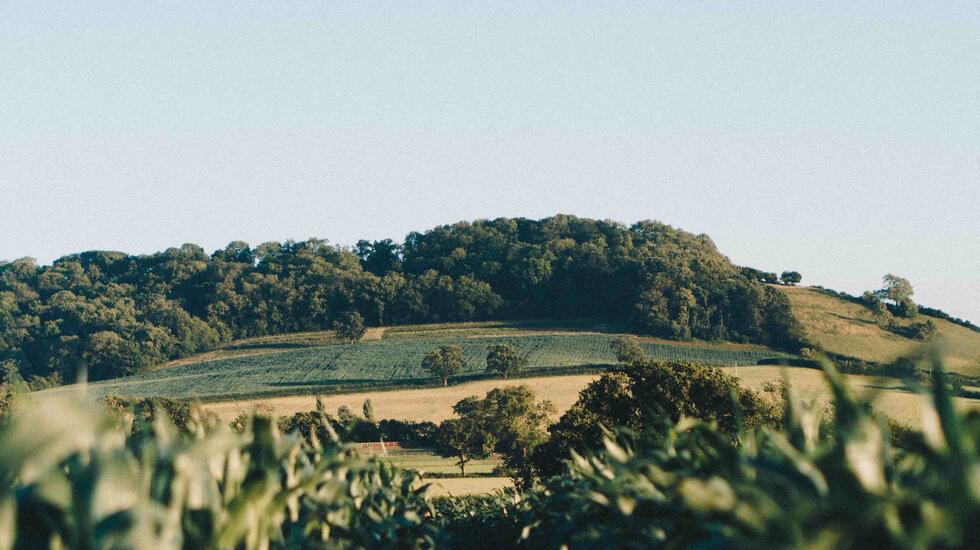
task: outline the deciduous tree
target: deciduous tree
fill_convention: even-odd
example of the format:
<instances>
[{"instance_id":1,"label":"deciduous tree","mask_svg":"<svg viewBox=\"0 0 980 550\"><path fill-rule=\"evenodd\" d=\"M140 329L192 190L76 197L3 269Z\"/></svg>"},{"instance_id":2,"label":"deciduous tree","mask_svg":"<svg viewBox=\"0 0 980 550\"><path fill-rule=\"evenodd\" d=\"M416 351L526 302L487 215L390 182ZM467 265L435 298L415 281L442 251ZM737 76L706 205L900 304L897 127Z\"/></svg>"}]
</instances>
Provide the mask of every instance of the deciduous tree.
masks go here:
<instances>
[{"instance_id":1,"label":"deciduous tree","mask_svg":"<svg viewBox=\"0 0 980 550\"><path fill-rule=\"evenodd\" d=\"M527 358L519 354L516 348L510 344L492 344L488 346L488 351L486 359L486 372L502 374L505 379L511 375L519 372L527 365Z\"/></svg>"},{"instance_id":2,"label":"deciduous tree","mask_svg":"<svg viewBox=\"0 0 980 550\"><path fill-rule=\"evenodd\" d=\"M780 278L783 283L792 286L797 284L801 282L802 276L799 272L793 271L785 271L781 274Z\"/></svg>"},{"instance_id":3,"label":"deciduous tree","mask_svg":"<svg viewBox=\"0 0 980 550\"><path fill-rule=\"evenodd\" d=\"M642 360L647 356L642 347L638 344L634 338L625 336L618 336L610 342L610 347L616 355L616 359L621 363L627 364Z\"/></svg>"},{"instance_id":4,"label":"deciduous tree","mask_svg":"<svg viewBox=\"0 0 980 550\"><path fill-rule=\"evenodd\" d=\"M333 324L333 328L337 337L342 340L350 344L355 343L363 337L366 332L363 316L358 311L349 311L336 320Z\"/></svg>"},{"instance_id":5,"label":"deciduous tree","mask_svg":"<svg viewBox=\"0 0 980 550\"><path fill-rule=\"evenodd\" d=\"M456 458L461 474L465 477L466 466L471 460L489 457L492 452L495 442L493 435L489 432L472 417L460 417L443 421L436 432L437 452L440 456Z\"/></svg>"},{"instance_id":6,"label":"deciduous tree","mask_svg":"<svg viewBox=\"0 0 980 550\"><path fill-rule=\"evenodd\" d=\"M444 345L436 348L427 353L423 359L421 364L422 368L433 376L441 380L443 386L448 386L448 380L450 377L460 373L465 366L465 359L462 348L456 345Z\"/></svg>"}]
</instances>

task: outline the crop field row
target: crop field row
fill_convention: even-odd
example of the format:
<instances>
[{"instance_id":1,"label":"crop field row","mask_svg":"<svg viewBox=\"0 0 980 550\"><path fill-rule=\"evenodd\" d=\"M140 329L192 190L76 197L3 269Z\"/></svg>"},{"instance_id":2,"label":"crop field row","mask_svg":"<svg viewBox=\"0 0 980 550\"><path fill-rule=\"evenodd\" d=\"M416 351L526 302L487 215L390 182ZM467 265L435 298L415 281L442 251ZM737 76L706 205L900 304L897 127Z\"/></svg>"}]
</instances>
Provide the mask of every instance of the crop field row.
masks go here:
<instances>
[{"instance_id":1,"label":"crop field row","mask_svg":"<svg viewBox=\"0 0 980 550\"><path fill-rule=\"evenodd\" d=\"M175 366L120 379L90 385L89 390L97 395L154 396L208 400L295 394L347 392L402 385L425 384L430 378L420 365L425 353L439 345L460 345L468 363L462 374L471 378L481 375L485 368L487 344L505 342L513 345L528 358L527 375L534 376L587 367L602 368L616 363L609 345L613 336L600 334L581 334L483 338L436 338L424 340L385 340L346 345L331 345L297 349L273 354L236 357ZM644 348L651 357L663 360L692 361L725 366L751 365L790 357L770 350L728 349L644 342Z\"/></svg>"}]
</instances>

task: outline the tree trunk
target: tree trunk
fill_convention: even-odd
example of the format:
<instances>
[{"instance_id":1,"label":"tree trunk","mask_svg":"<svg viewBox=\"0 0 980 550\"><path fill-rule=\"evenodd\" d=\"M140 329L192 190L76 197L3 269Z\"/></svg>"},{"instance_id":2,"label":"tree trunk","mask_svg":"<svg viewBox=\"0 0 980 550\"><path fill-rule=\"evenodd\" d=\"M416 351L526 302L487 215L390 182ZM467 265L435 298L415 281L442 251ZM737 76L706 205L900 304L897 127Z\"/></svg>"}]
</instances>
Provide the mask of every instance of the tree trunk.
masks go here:
<instances>
[{"instance_id":1,"label":"tree trunk","mask_svg":"<svg viewBox=\"0 0 980 550\"><path fill-rule=\"evenodd\" d=\"M465 462L464 457L460 456L459 467L460 465L461 473L461 477L465 477Z\"/></svg>"},{"instance_id":2,"label":"tree trunk","mask_svg":"<svg viewBox=\"0 0 980 550\"><path fill-rule=\"evenodd\" d=\"M443 377L443 386L446 387L448 386L448 377Z\"/></svg>"}]
</instances>

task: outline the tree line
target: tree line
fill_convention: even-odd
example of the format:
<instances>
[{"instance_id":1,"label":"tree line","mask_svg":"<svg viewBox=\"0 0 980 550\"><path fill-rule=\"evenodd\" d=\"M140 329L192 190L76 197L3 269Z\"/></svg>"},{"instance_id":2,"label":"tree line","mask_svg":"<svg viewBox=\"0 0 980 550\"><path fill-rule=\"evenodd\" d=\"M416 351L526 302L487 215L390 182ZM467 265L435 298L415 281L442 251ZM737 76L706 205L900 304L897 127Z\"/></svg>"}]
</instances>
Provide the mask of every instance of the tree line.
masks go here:
<instances>
[{"instance_id":1,"label":"tree line","mask_svg":"<svg viewBox=\"0 0 980 550\"><path fill-rule=\"evenodd\" d=\"M675 338L724 339L793 347L799 338L785 295L747 276L718 251L709 236L695 235L652 220L630 225L561 215L539 220L508 218L457 223L407 235L404 241L362 241L348 249L317 239L265 243L255 247L238 241L210 254L192 243L141 257L118 252L92 251L64 256L46 267L28 258L0 263L0 361L26 378L39 377L72 381L83 371L93 380L135 373L145 367L206 350L233 339L348 326L352 318L369 326L539 317L614 319L630 323L640 332Z\"/></svg>"}]
</instances>

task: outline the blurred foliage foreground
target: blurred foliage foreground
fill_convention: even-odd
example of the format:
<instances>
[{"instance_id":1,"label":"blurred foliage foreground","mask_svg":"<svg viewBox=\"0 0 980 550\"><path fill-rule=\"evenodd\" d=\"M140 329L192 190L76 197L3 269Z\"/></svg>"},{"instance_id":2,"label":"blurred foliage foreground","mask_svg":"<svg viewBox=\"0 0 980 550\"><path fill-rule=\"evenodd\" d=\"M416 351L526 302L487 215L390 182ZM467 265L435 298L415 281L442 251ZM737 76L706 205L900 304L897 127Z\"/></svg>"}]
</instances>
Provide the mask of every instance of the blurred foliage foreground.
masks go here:
<instances>
[{"instance_id":1,"label":"blurred foliage foreground","mask_svg":"<svg viewBox=\"0 0 980 550\"><path fill-rule=\"evenodd\" d=\"M601 449L571 455L564 472L521 492L430 500L415 474L347 453L342 444L280 434L272 421L255 417L241 433L195 421L185 435L158 419L140 431L121 424L117 417L76 402L20 403L0 431L0 548L432 548L648 548L652 547L913 548L972 547L980 546L980 416L957 412L938 359L934 359L923 431L896 437L885 420L875 417L866 401L852 394L831 364L824 367L835 398L831 412L800 402L784 383L785 415L781 429L765 427L739 430L735 437L708 424L684 418L653 443L613 429Z\"/></svg>"}]
</instances>

